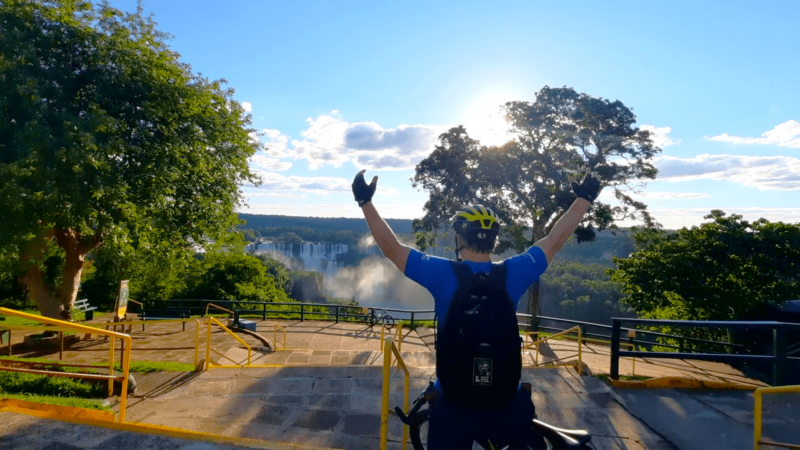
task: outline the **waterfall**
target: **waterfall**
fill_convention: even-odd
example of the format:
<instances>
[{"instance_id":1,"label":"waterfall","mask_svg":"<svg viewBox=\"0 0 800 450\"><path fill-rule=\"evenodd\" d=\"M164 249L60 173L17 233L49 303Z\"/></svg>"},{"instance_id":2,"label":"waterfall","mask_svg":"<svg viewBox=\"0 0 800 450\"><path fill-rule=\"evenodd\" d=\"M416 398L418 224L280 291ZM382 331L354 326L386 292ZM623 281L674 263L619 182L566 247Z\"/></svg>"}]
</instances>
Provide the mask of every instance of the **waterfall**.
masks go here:
<instances>
[{"instance_id":1,"label":"waterfall","mask_svg":"<svg viewBox=\"0 0 800 450\"><path fill-rule=\"evenodd\" d=\"M339 243L333 244L327 244L304 242L300 244L276 244L271 241L249 243L246 249L255 253L263 253L286 264L290 270L316 271L325 274L332 274L345 265L337 256L348 252L348 245Z\"/></svg>"}]
</instances>

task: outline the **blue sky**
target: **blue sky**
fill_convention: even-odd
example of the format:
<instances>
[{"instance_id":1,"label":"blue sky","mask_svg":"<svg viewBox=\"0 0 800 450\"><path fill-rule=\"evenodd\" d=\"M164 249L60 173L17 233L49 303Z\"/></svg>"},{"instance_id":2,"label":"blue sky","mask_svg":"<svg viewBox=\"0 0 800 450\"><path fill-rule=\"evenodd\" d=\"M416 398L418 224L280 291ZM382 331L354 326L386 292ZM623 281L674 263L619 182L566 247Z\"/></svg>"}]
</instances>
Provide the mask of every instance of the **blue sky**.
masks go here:
<instances>
[{"instance_id":1,"label":"blue sky","mask_svg":"<svg viewBox=\"0 0 800 450\"><path fill-rule=\"evenodd\" d=\"M637 113L638 124L654 130L664 151L655 163L662 173L640 195L658 220L668 228L695 225L713 208L776 221L800 223L800 1L611 2L495 1L380 2L328 1L144 1L145 10L154 14L161 30L175 35L170 44L194 70L212 78L225 78L248 108L267 148L251 162L267 181L260 189L244 188L250 203L245 210L253 213L344 217L361 217L348 186L361 168L381 178L374 202L385 217L420 218L427 194L413 190L409 182L415 164L431 152L439 132L463 123L471 135L490 145L507 139L497 106L508 100L532 100L543 86L570 86L580 92L623 102ZM113 0L111 5L131 11L137 2Z\"/></svg>"}]
</instances>

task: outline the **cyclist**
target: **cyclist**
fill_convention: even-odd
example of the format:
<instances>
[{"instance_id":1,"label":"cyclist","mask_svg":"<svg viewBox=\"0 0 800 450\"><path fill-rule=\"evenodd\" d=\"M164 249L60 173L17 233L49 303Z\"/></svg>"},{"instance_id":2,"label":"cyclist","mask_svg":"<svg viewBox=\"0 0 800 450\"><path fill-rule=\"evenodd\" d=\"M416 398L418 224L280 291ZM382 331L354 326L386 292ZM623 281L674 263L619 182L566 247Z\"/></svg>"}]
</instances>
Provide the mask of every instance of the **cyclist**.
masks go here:
<instances>
[{"instance_id":1,"label":"cyclist","mask_svg":"<svg viewBox=\"0 0 800 450\"><path fill-rule=\"evenodd\" d=\"M442 388L443 374L451 368L441 362L452 355L444 355L443 339L448 332L449 308L459 300L459 282L471 273L483 279L503 279L506 297L497 302L509 300L515 312L522 295L545 271L549 262L574 232L602 188L589 169L581 183L570 179L573 192L578 197L554 226L549 234L524 252L497 264L491 262L490 255L495 245L500 227L497 215L489 208L477 205L464 208L456 214L453 221L456 237L456 263L446 259L428 255L400 244L390 227L380 216L371 201L377 186L377 175L367 185L363 170L356 175L352 187L355 199L361 208L373 237L385 256L391 260L401 272L430 291L434 298L436 312L439 318L439 345L437 349L437 369L438 379L430 406L427 450L460 449L471 449L473 442L506 442L514 449L547 449L544 439L529 426L535 415L529 385L519 383L519 368L516 369L516 390L510 396L495 396L503 402L486 407L470 405L471 399L457 391L460 385L448 381L450 387ZM518 339L506 345L506 354L516 352L519 361L519 338L514 317L514 332ZM475 374L486 369L484 358L475 358ZM491 349L495 357L499 349ZM484 380L477 376L476 382Z\"/></svg>"}]
</instances>

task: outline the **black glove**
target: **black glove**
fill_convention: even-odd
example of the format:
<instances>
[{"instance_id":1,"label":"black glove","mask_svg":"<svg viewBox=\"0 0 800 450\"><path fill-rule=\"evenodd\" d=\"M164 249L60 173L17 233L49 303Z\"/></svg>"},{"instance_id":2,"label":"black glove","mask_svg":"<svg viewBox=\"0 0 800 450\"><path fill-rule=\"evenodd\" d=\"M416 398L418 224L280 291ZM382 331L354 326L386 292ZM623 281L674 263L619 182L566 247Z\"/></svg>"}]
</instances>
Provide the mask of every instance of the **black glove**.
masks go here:
<instances>
[{"instance_id":1,"label":"black glove","mask_svg":"<svg viewBox=\"0 0 800 450\"><path fill-rule=\"evenodd\" d=\"M587 169L585 176L581 183L578 182L571 179L571 186L573 191L579 198L583 198L591 203L598 197L602 188L598 179L592 175L591 169Z\"/></svg>"},{"instance_id":2,"label":"black glove","mask_svg":"<svg viewBox=\"0 0 800 450\"><path fill-rule=\"evenodd\" d=\"M367 203L371 201L376 189L378 177L374 176L370 184L368 186L365 181L364 174L366 170L361 170L356 176L352 185L352 189L355 200L361 208Z\"/></svg>"}]
</instances>

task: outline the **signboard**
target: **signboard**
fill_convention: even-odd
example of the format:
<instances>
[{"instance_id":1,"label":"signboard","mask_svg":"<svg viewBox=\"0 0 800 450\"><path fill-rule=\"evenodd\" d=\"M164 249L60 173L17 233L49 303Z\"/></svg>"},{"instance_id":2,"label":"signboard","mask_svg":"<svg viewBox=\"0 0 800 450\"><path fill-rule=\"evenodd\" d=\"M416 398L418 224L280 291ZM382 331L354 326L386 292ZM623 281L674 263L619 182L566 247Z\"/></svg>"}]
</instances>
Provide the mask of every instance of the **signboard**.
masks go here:
<instances>
[{"instance_id":1,"label":"signboard","mask_svg":"<svg viewBox=\"0 0 800 450\"><path fill-rule=\"evenodd\" d=\"M128 284L129 280L121 280L116 305L116 317L121 320L125 317L127 311L127 307L129 298L129 289Z\"/></svg>"}]
</instances>

